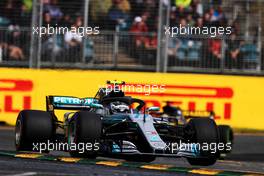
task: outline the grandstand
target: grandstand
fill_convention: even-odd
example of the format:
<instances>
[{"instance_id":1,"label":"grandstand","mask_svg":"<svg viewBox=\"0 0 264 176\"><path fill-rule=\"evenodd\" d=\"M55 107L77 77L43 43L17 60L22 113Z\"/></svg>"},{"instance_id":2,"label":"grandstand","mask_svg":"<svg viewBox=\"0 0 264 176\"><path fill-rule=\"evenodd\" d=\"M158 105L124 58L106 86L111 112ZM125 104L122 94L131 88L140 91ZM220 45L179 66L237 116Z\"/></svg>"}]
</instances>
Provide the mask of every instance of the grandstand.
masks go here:
<instances>
[{"instance_id":1,"label":"grandstand","mask_svg":"<svg viewBox=\"0 0 264 176\"><path fill-rule=\"evenodd\" d=\"M236 0L232 1L224 0L219 1L209 0L102 0L78 0L74 1L66 0L0 0L0 66L47 68L64 68L134 70L143 70L167 72L176 72L183 71L192 72L237 73L263 74L262 37L261 29L263 24L261 9L264 3L256 0ZM232 34L213 37L206 35L178 35L171 37L164 35L164 26L181 26L200 27L232 27ZM98 35L75 36L71 34L47 34L40 36L33 33L33 27L49 27L56 27L79 28L83 26L92 28L99 27L100 31Z\"/></svg>"}]
</instances>

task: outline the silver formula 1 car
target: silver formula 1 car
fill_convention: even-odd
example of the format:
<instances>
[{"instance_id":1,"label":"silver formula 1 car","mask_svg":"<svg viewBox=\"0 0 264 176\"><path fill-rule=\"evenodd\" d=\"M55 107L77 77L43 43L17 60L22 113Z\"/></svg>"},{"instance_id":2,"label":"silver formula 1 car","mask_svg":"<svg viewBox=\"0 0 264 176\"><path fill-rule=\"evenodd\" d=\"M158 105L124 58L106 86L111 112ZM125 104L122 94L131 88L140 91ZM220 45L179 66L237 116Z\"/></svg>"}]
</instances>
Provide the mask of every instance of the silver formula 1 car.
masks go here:
<instances>
[{"instance_id":1,"label":"silver formula 1 car","mask_svg":"<svg viewBox=\"0 0 264 176\"><path fill-rule=\"evenodd\" d=\"M155 107L146 108L143 100L127 96L122 90L116 91L110 91L105 88L100 88L94 98L81 98L61 96L46 96L47 111L35 110L24 110L19 113L16 124L15 139L16 149L19 151L39 151L37 144L41 144L54 143L64 145L64 151L70 152L71 156L93 158L100 156L122 158L130 161L151 162L157 157L185 157L193 165L211 165L215 163L219 156L219 150L215 147L211 147L219 144L219 133L217 127L213 119L207 118L201 118L191 119L188 123L182 124L177 124L155 118L150 114L159 111L159 108ZM64 114L64 122L59 121L54 110L67 110L68 112ZM85 144L85 150L80 151L80 145ZM48 148L41 150L42 152L49 152Z\"/></svg>"}]
</instances>

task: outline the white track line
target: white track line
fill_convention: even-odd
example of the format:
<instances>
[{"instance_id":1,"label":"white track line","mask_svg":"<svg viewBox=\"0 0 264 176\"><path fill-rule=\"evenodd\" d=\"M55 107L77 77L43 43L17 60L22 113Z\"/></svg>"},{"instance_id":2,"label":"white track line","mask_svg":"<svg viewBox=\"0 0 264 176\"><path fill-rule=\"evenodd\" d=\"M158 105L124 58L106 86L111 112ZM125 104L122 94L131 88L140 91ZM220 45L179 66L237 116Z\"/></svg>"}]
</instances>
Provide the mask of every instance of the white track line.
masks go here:
<instances>
[{"instance_id":1,"label":"white track line","mask_svg":"<svg viewBox=\"0 0 264 176\"><path fill-rule=\"evenodd\" d=\"M37 173L35 172L26 172L24 173L11 175L7 175L10 176L28 176L37 175Z\"/></svg>"}]
</instances>

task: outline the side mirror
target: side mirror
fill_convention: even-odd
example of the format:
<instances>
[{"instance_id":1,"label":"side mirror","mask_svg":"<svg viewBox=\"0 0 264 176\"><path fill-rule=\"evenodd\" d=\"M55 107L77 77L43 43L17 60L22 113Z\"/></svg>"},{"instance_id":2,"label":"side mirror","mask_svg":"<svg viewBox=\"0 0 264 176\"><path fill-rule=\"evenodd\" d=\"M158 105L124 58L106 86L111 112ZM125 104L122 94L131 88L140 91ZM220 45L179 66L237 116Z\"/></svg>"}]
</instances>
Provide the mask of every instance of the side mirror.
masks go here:
<instances>
[{"instance_id":1,"label":"side mirror","mask_svg":"<svg viewBox=\"0 0 264 176\"><path fill-rule=\"evenodd\" d=\"M159 112L160 110L160 108L156 106L151 106L153 107L149 107L147 110L147 112Z\"/></svg>"}]
</instances>

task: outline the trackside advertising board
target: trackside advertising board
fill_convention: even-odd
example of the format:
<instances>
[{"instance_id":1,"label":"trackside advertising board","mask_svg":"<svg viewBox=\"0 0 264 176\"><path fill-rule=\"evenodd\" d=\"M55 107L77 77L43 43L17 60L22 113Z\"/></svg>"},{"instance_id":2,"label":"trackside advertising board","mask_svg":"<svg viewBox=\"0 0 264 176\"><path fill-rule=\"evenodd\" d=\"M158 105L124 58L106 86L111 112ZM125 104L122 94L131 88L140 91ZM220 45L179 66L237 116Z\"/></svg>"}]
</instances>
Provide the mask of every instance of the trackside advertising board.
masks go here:
<instances>
[{"instance_id":1,"label":"trackside advertising board","mask_svg":"<svg viewBox=\"0 0 264 176\"><path fill-rule=\"evenodd\" d=\"M186 74L173 74L151 73L101 71L86 71L42 70L17 69L12 69L0 68L0 120L14 126L19 111L23 109L36 109L45 110L45 95L57 95L83 97L93 97L99 88L106 85L106 80L121 80L126 81L127 85L135 86L133 90L131 88L127 90L129 95L145 100L148 106L164 106L166 101L170 101L175 105L187 110L202 110L215 111L218 124L228 124L235 128L264 129L264 119L263 115L264 97L264 77L252 77L234 76L212 75ZM59 119L62 120L64 116L60 115Z\"/></svg>"}]
</instances>

